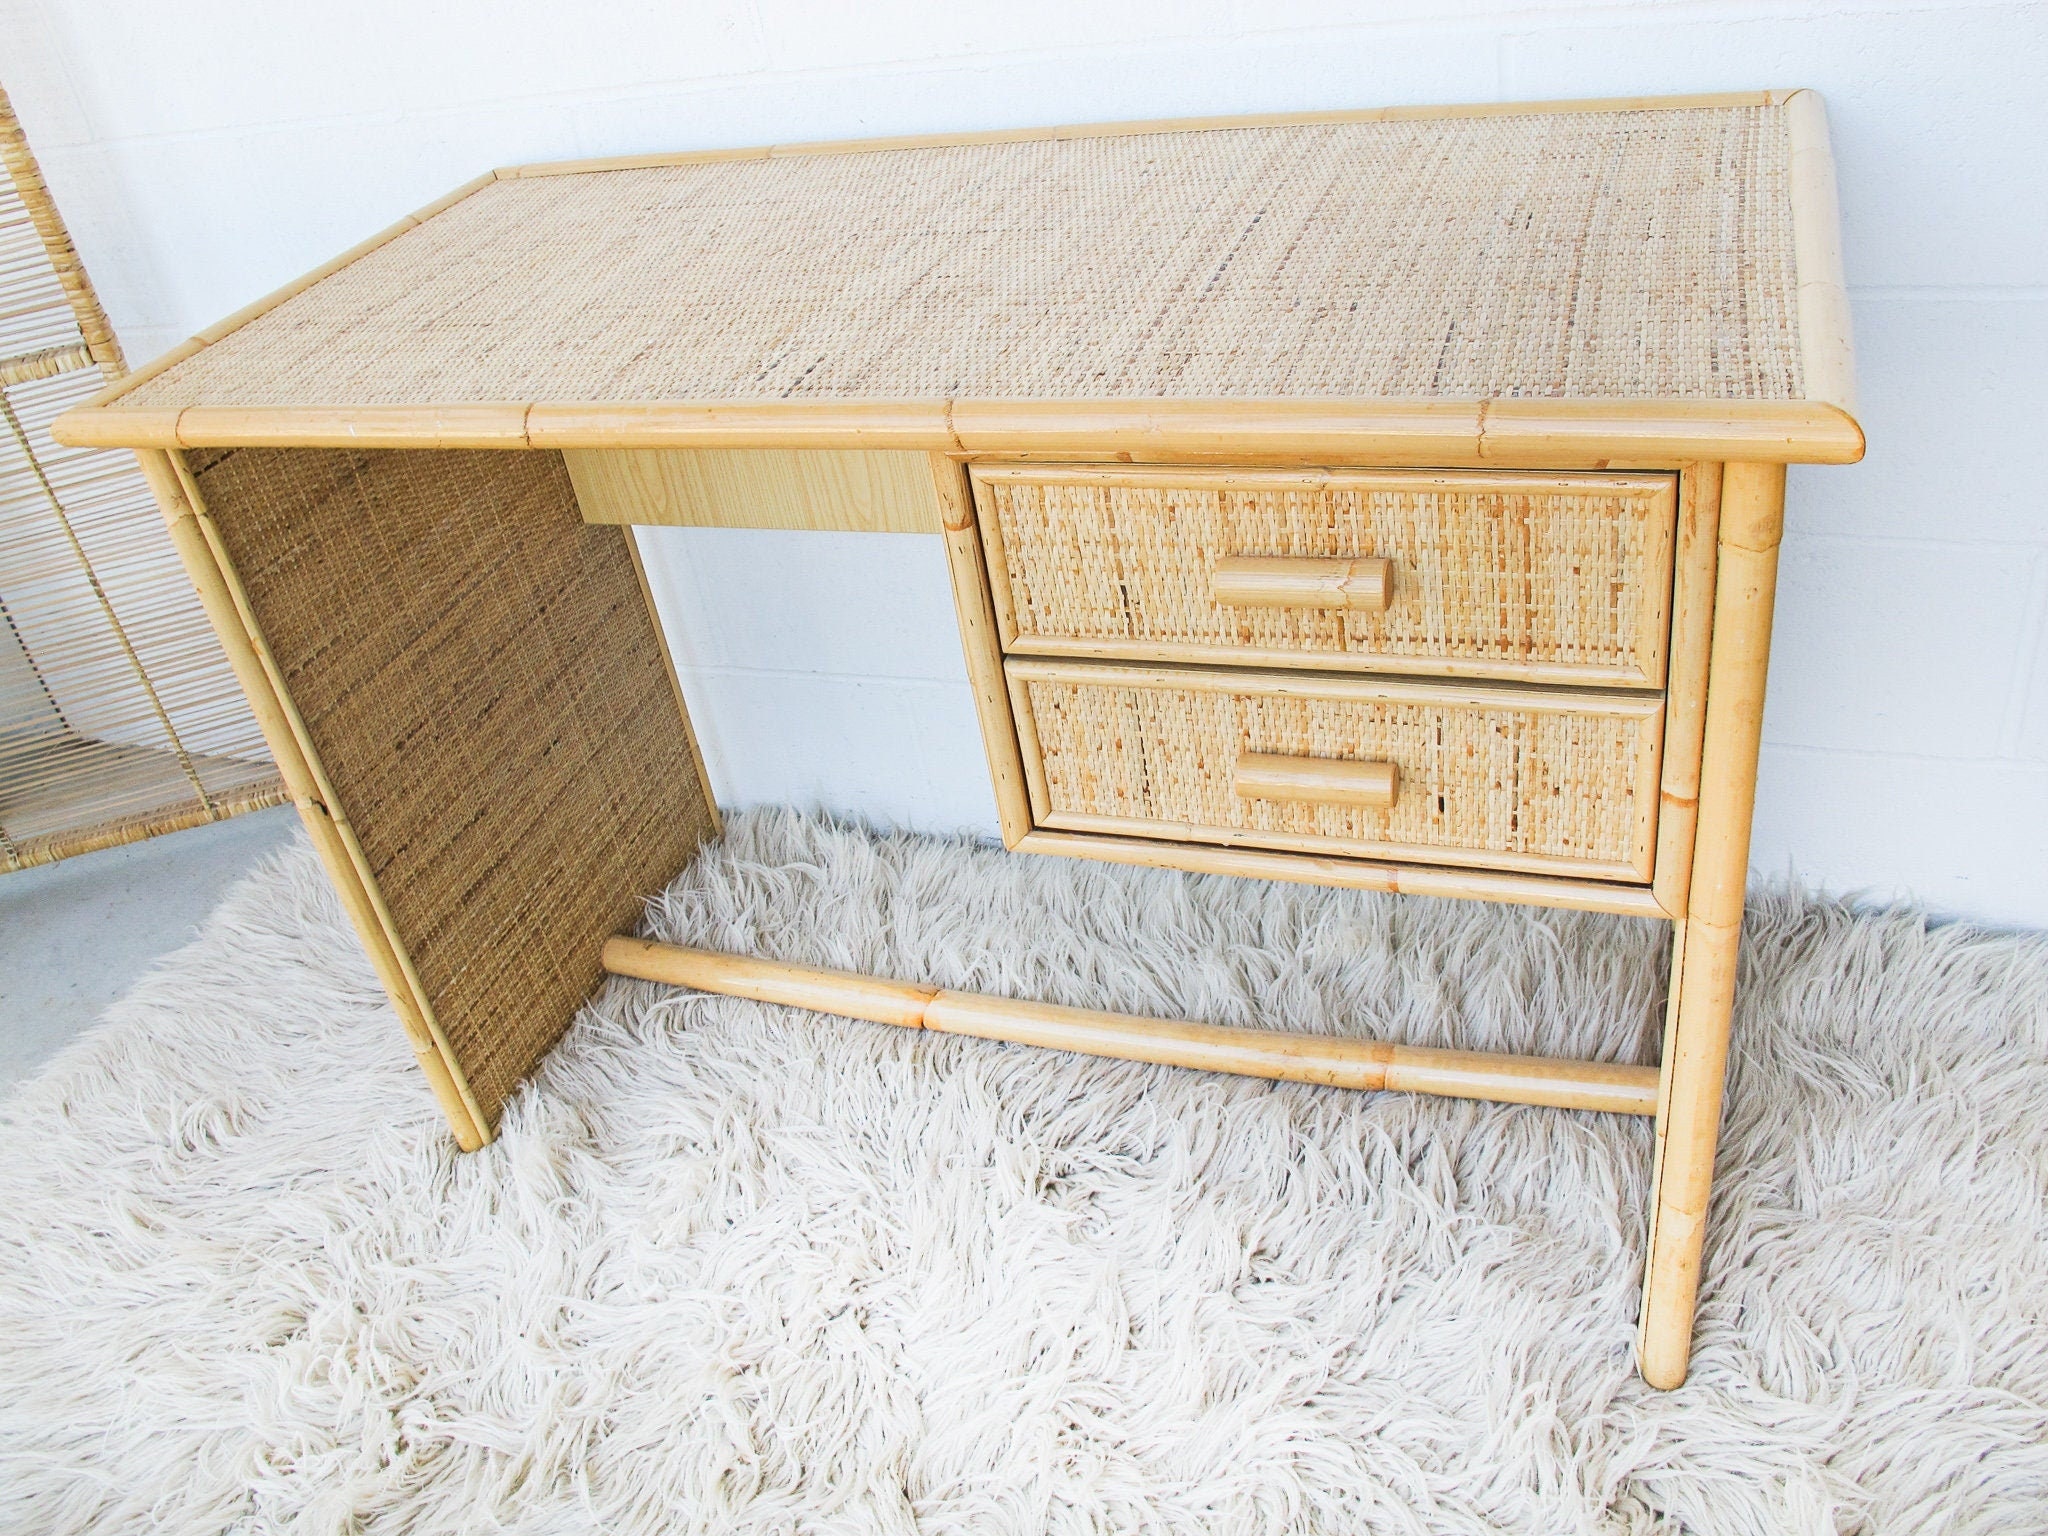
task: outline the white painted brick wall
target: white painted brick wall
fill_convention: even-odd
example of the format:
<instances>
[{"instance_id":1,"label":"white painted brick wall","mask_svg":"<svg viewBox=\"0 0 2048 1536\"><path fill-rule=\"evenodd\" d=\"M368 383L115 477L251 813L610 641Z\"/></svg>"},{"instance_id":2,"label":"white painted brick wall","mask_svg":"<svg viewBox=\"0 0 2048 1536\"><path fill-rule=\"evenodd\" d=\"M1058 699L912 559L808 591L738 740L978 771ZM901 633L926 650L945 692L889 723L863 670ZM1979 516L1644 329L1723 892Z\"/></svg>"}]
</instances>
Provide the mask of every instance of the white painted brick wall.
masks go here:
<instances>
[{"instance_id":1,"label":"white painted brick wall","mask_svg":"<svg viewBox=\"0 0 2048 1536\"><path fill-rule=\"evenodd\" d=\"M527 159L1096 119L1809 85L1828 98L1838 161L1870 456L1855 468L1794 470L1755 850L1757 867L1997 922L2048 927L2048 529L2036 466L2048 416L2048 92L2048 6L1835 0L1385 0L1162 0L1024 5L985 0L779 0L377 3L323 8L228 0L0 0L8 86L132 354L148 356L489 166ZM664 531L648 536L649 561L724 800L817 803L926 828L994 824L935 539L850 537Z\"/></svg>"}]
</instances>

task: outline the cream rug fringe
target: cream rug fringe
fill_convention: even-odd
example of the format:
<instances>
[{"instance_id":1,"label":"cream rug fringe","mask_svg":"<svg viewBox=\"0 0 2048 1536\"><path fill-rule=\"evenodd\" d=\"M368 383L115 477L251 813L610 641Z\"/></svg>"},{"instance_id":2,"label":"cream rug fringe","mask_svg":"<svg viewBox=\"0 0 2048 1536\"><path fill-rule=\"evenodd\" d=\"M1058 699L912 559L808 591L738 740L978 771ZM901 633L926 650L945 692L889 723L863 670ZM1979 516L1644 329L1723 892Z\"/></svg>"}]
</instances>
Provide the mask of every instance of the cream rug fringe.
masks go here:
<instances>
[{"instance_id":1,"label":"cream rug fringe","mask_svg":"<svg viewBox=\"0 0 2048 1536\"><path fill-rule=\"evenodd\" d=\"M325 879L302 848L264 867L91 1034L0 1108L0 1527L11 1532L1706 1532L2010 1532L2048 1529L2048 944L1775 893L1754 906L1695 1371L1681 1392L1648 1391L1630 1365L1649 1166L1647 1122L1243 1081L900 1031L616 983L575 1027L484 1154L457 1156ZM651 924L661 936L971 988L1194 1018L1641 1060L1652 1054L1664 937L1659 924L1116 869L752 813L667 893Z\"/></svg>"}]
</instances>

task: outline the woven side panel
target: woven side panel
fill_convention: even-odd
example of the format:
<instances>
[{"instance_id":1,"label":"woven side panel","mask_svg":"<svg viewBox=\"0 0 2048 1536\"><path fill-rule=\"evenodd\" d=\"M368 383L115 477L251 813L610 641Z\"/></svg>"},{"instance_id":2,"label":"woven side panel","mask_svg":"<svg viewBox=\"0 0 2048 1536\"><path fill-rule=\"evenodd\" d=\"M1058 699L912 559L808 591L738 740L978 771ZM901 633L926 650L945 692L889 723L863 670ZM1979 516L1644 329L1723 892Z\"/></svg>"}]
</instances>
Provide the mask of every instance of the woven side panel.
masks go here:
<instances>
[{"instance_id":1,"label":"woven side panel","mask_svg":"<svg viewBox=\"0 0 2048 1536\"><path fill-rule=\"evenodd\" d=\"M1756 107L1571 113L1245 128L771 158L497 181L135 390L127 405L317 405L481 401L1270 397L1796 399L1801 395L1785 110Z\"/></svg>"},{"instance_id":2,"label":"woven side panel","mask_svg":"<svg viewBox=\"0 0 2048 1536\"><path fill-rule=\"evenodd\" d=\"M295 702L431 1004L477 1099L492 1118L598 982L601 940L635 922L641 896L669 880L713 831L660 647L619 529L583 525L559 454L237 450L191 457L200 487Z\"/></svg>"},{"instance_id":3,"label":"woven side panel","mask_svg":"<svg viewBox=\"0 0 2048 1536\"><path fill-rule=\"evenodd\" d=\"M1530 489L1444 490L1298 476L1291 485L1238 485L1195 478L1173 487L983 479L977 494L997 527L1019 639L1060 637L1099 642L1193 644L1228 651L1241 648L1310 655L1456 660L1506 676L1532 664L1596 669L1614 679L1660 684L1674 506L1670 488L1609 493ZM1385 613L1222 606L1212 598L1211 577L1217 561L1230 556L1386 557L1394 563L1393 593Z\"/></svg>"},{"instance_id":4,"label":"woven side panel","mask_svg":"<svg viewBox=\"0 0 2048 1536\"><path fill-rule=\"evenodd\" d=\"M1023 684L1041 750L1053 825L1085 830L1090 817L1160 824L1165 835L1223 831L1255 844L1372 856L1427 855L1431 861L1540 868L1544 861L1603 866L1616 877L1647 878L1639 858L1637 785L1643 753L1656 750L1652 727L1639 717L1517 708L1506 693L1497 708L1410 701L1333 699L1034 677ZM1232 790L1232 768L1245 752L1397 764L1401 780L1397 800L1387 809L1239 799Z\"/></svg>"}]
</instances>

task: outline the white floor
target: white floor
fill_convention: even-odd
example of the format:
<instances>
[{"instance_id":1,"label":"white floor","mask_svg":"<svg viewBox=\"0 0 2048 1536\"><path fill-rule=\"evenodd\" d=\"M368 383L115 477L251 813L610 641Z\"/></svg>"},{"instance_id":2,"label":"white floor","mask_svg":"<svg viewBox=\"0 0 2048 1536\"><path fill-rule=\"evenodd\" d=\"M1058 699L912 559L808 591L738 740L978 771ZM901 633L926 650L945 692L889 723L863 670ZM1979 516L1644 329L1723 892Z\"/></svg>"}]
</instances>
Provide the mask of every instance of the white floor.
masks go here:
<instances>
[{"instance_id":1,"label":"white floor","mask_svg":"<svg viewBox=\"0 0 2048 1536\"><path fill-rule=\"evenodd\" d=\"M94 1022L158 957L185 945L228 887L265 854L287 843L299 824L292 807L282 806L33 869L0 874L0 1096L34 1072L41 1063Z\"/></svg>"}]
</instances>

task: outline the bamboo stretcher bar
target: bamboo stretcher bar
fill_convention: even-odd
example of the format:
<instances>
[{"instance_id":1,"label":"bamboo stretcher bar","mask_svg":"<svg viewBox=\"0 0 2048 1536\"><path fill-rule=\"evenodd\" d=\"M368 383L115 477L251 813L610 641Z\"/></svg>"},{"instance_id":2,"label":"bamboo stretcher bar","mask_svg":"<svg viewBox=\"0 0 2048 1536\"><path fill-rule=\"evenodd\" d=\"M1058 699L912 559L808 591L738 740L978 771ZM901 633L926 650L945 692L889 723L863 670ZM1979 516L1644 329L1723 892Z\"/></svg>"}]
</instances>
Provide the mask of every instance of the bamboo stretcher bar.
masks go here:
<instances>
[{"instance_id":1,"label":"bamboo stretcher bar","mask_svg":"<svg viewBox=\"0 0 2048 1536\"><path fill-rule=\"evenodd\" d=\"M611 974L881 1023L1136 1061L1368 1091L1394 1091L1649 1116L1656 1110L1658 1071L1648 1067L1411 1046L1375 1041L1173 1021L969 993L864 975L616 936L604 945L601 964Z\"/></svg>"}]
</instances>

